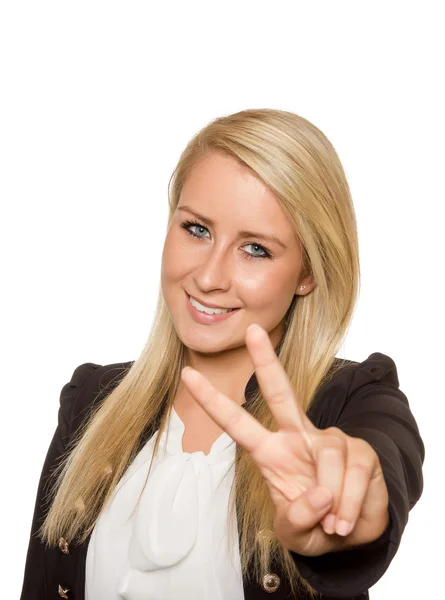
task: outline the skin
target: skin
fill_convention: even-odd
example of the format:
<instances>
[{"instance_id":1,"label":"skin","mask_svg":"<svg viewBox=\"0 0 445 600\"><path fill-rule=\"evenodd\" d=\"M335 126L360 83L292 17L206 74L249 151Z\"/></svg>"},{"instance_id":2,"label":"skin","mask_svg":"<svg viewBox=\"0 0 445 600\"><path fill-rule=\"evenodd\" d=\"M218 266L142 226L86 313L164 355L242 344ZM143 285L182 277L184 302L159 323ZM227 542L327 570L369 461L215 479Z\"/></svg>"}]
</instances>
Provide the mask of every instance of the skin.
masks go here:
<instances>
[{"instance_id":1,"label":"skin","mask_svg":"<svg viewBox=\"0 0 445 600\"><path fill-rule=\"evenodd\" d=\"M312 277L302 272L302 249L272 190L239 162L216 151L201 158L195 165L184 184L179 202L168 229L162 256L161 285L165 301L178 335L185 347L185 368L174 402L175 409L186 426L183 443L188 433L207 449L223 430L247 450L258 464L267 481L276 510L274 531L282 545L301 554L317 555L369 542L380 537L389 522L387 490L376 452L362 439L349 437L336 427L318 431L306 416L292 390L274 350L280 341L285 315L295 295L310 293L316 284ZM273 433L266 430L243 408L245 387L254 370L264 396L282 430ZM195 322L187 312L185 292L217 306L229 308L241 307L236 314L219 324L205 325ZM330 503L320 512L308 501L318 486L327 488ZM274 235L284 243L285 248L257 237L240 238L238 232L243 229ZM338 525L341 520L352 521L354 530L342 538ZM186 206L215 222L212 227L180 207ZM184 220L198 221L199 225L192 225L187 229L197 236L189 235L181 225ZM251 324L258 324L259 332L246 335ZM266 249L274 258L246 258L265 255Z\"/></svg>"},{"instance_id":2,"label":"skin","mask_svg":"<svg viewBox=\"0 0 445 600\"><path fill-rule=\"evenodd\" d=\"M316 285L312 277L303 277L301 245L294 237L293 231L281 209L273 192L259 179L233 158L213 152L200 159L194 167L184 184L178 205L167 232L162 256L161 285L165 301L179 337L186 347L185 363L203 373L216 387L241 404L245 401L244 394L245 387L254 370L244 339L248 325L257 321L268 331L275 348L279 342L284 318L295 294L302 295L310 292ZM207 302L226 308L242 307L236 314L220 324L204 325L195 322L185 308L185 291ZM244 229L275 235L287 245L285 250L277 244L265 243L258 238L239 239L237 232ZM206 225L199 219L180 209L186 205L217 223L214 228ZM193 226L188 229L198 235L201 239L188 234L180 223L187 219L199 221L207 230ZM274 259L260 258L247 258L246 254L253 256L263 255L264 251L254 244L259 244L273 254ZM188 406L197 405L194 399L182 385L179 393L188 395ZM303 292L297 288L302 284L307 286ZM229 370L232 377L226 377Z\"/></svg>"},{"instance_id":3,"label":"skin","mask_svg":"<svg viewBox=\"0 0 445 600\"><path fill-rule=\"evenodd\" d=\"M317 556L330 552L340 551L370 542L379 538L389 525L388 493L378 457L372 447L364 440L348 436L334 426L321 431L312 424L294 394L288 378L276 354L266 331L255 323L247 329L246 344L251 355L261 390L278 426L278 431L272 432L265 428L243 408L215 388L200 372L188 366L182 370L182 379L196 399L214 420L239 444L249 453L265 478L275 507L274 530L278 541L286 548L302 555ZM343 521L352 528L349 533L338 531L332 535L321 522L331 511L337 515L337 528ZM325 496L325 505L318 504Z\"/></svg>"}]
</instances>

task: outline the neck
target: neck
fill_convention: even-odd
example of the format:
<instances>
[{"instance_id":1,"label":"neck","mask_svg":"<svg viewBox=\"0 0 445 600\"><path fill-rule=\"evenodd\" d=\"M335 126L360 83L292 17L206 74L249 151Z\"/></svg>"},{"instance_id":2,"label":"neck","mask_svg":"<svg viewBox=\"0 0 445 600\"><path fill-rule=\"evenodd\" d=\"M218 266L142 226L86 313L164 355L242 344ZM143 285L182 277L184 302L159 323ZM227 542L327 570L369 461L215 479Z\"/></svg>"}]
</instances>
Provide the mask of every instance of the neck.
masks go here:
<instances>
[{"instance_id":1,"label":"neck","mask_svg":"<svg viewBox=\"0 0 445 600\"><path fill-rule=\"evenodd\" d=\"M255 371L254 365L246 345L225 351L213 353L204 353L185 347L184 366L189 366L201 373L219 392L241 405L245 402L245 393L247 384ZM185 384L181 381L176 395L181 398L182 405L191 408L201 407L187 390ZM277 348L281 335L281 329L277 328L269 334L273 347Z\"/></svg>"}]
</instances>

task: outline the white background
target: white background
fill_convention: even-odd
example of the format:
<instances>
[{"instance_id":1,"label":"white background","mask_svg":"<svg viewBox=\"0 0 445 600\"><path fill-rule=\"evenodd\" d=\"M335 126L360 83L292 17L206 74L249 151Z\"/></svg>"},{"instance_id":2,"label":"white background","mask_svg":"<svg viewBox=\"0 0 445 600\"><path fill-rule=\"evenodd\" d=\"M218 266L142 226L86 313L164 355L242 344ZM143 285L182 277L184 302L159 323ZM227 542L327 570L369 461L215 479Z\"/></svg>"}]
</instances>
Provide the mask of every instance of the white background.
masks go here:
<instances>
[{"instance_id":1,"label":"white background","mask_svg":"<svg viewBox=\"0 0 445 600\"><path fill-rule=\"evenodd\" d=\"M1 323L2 409L1 445L2 501L2 598L19 598L39 475L56 424L60 390L81 362L104 364L135 359L142 349L153 317L167 216L167 182L181 151L193 134L212 118L253 106L292 110L316 124L335 145L349 179L358 219L362 274L361 294L348 337L339 355L360 362L376 351L390 355L397 364L401 389L406 393L426 446L424 495L412 511L397 554L386 573L370 592L372 599L445 597L441 582L444 531L441 489L443 474L443 304L444 157L443 26L440 2L298 2L294 1L156 2L41 1L37 2L3 1L0 10L0 163L2 299Z\"/></svg>"}]
</instances>

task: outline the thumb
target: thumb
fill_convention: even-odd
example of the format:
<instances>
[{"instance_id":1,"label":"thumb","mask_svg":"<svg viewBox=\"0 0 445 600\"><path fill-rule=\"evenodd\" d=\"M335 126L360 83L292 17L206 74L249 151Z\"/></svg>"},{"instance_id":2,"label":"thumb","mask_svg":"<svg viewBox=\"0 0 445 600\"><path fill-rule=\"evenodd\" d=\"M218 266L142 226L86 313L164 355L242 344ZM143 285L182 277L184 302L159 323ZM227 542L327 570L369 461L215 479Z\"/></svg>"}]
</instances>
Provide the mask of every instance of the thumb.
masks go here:
<instances>
[{"instance_id":1,"label":"thumb","mask_svg":"<svg viewBox=\"0 0 445 600\"><path fill-rule=\"evenodd\" d=\"M314 486L296 499L290 506L288 514L288 518L297 530L303 531L313 529L323 518L327 514L333 503L333 495L327 488L320 486Z\"/></svg>"}]
</instances>

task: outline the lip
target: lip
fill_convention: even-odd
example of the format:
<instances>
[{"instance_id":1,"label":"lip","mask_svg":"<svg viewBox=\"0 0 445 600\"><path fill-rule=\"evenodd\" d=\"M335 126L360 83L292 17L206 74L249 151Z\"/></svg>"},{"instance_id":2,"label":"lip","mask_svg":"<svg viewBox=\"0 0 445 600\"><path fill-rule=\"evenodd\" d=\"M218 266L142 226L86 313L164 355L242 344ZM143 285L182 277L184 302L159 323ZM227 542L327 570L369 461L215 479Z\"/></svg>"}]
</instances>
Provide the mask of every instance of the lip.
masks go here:
<instances>
[{"instance_id":1,"label":"lip","mask_svg":"<svg viewBox=\"0 0 445 600\"><path fill-rule=\"evenodd\" d=\"M226 320L236 314L240 309L238 308L230 312L217 315L209 315L205 313L199 311L191 304L190 300L190 296L185 292L186 301L187 309L189 313L193 320L201 324L216 324Z\"/></svg>"},{"instance_id":2,"label":"lip","mask_svg":"<svg viewBox=\"0 0 445 600\"><path fill-rule=\"evenodd\" d=\"M193 298L198 301L201 304L207 307L208 308L225 308L217 305L207 304L207 303L202 301L196 297ZM190 296L186 291L186 293L190 298ZM228 306L227 308L229 308ZM231 306L230 308L232 308Z\"/></svg>"}]
</instances>

